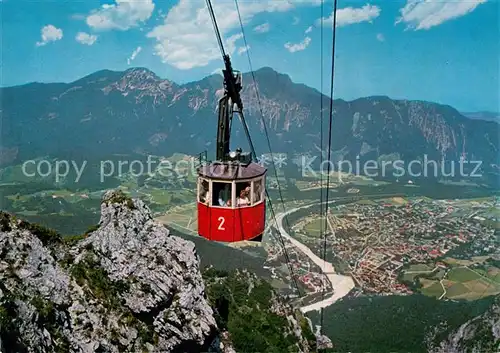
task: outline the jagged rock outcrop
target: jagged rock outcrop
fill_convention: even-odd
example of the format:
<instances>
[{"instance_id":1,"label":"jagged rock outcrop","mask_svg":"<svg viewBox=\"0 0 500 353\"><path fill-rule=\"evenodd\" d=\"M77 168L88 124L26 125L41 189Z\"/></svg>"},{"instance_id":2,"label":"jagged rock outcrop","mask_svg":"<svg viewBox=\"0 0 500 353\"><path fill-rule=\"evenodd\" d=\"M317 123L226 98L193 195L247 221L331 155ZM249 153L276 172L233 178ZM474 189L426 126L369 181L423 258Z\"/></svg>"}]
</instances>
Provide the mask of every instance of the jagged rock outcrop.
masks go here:
<instances>
[{"instance_id":1,"label":"jagged rock outcrop","mask_svg":"<svg viewBox=\"0 0 500 353\"><path fill-rule=\"evenodd\" d=\"M154 222L148 209L141 200L130 200L123 193L113 191L105 194L101 208L100 225L84 239L69 247L55 232L26 223L4 213L0 216L0 333L2 352L140 352L186 352L209 351L218 333L213 312L205 296L205 288L199 268L199 261L193 243L171 235L165 227Z\"/></svg>"},{"instance_id":2,"label":"jagged rock outcrop","mask_svg":"<svg viewBox=\"0 0 500 353\"><path fill-rule=\"evenodd\" d=\"M429 345L429 353L473 353L500 352L500 296L498 296L492 306L484 313L465 323L453 332L449 334L445 340L435 345L431 343Z\"/></svg>"},{"instance_id":3,"label":"jagged rock outcrop","mask_svg":"<svg viewBox=\"0 0 500 353\"><path fill-rule=\"evenodd\" d=\"M323 335L319 333L316 334L317 342L317 346L318 350L328 349L333 348L333 344L330 338L325 335Z\"/></svg>"}]
</instances>

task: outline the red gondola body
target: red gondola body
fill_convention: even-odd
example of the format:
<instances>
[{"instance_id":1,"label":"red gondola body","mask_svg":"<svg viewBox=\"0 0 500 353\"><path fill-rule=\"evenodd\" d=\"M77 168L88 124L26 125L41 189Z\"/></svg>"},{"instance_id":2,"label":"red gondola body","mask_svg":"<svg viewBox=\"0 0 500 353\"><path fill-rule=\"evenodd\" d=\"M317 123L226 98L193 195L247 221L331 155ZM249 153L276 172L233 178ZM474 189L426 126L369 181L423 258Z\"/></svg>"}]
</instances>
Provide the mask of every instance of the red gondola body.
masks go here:
<instances>
[{"instance_id":1,"label":"red gondola body","mask_svg":"<svg viewBox=\"0 0 500 353\"><path fill-rule=\"evenodd\" d=\"M265 175L266 169L255 163L251 163L247 165L223 163L214 163L199 169L198 206L198 234L211 241L232 242L255 240L260 240L265 228ZM232 206L228 205L223 206L219 202L218 193L222 189L221 185L227 185L230 192L231 205L236 205L238 198L238 193L246 187L250 189L249 205ZM238 175L229 171L238 169Z\"/></svg>"},{"instance_id":2,"label":"red gondola body","mask_svg":"<svg viewBox=\"0 0 500 353\"><path fill-rule=\"evenodd\" d=\"M201 203L198 203L198 234L209 240L223 242L235 242L249 240L253 240L263 234L265 225L265 205L263 202L258 205L251 207L236 209L230 209L212 208Z\"/></svg>"}]
</instances>

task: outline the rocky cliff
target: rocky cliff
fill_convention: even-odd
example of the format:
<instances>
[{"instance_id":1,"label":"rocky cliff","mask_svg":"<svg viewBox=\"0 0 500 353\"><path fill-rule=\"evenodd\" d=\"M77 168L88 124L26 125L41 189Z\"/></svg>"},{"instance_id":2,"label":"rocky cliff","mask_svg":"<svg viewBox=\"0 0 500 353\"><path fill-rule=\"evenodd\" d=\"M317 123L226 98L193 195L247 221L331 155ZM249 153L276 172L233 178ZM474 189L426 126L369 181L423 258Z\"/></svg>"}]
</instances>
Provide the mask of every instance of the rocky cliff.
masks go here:
<instances>
[{"instance_id":1,"label":"rocky cliff","mask_svg":"<svg viewBox=\"0 0 500 353\"><path fill-rule=\"evenodd\" d=\"M500 295L495 299L495 303L483 314L465 323L453 332L448 334L446 338L438 344L429 343L429 353L483 353L490 352L492 353L500 351ZM437 329L438 335L441 330Z\"/></svg>"},{"instance_id":2,"label":"rocky cliff","mask_svg":"<svg viewBox=\"0 0 500 353\"><path fill-rule=\"evenodd\" d=\"M85 239L66 249L56 234L3 214L0 238L0 287L2 344L6 351L117 352L124 351L181 352L207 350L215 337L217 329L212 310L207 301L194 245L190 242L171 235L166 228L154 222L147 207L139 200L129 200L119 193L108 192L103 199L99 227Z\"/></svg>"},{"instance_id":3,"label":"rocky cliff","mask_svg":"<svg viewBox=\"0 0 500 353\"><path fill-rule=\"evenodd\" d=\"M267 352L280 352L281 348L298 352L312 352L316 340L303 318L282 300L267 283L244 271L221 272L211 268L202 276L194 243L170 234L167 228L153 221L149 208L140 200L131 199L121 192L109 191L102 198L100 224L80 238L63 238L57 233L37 225L28 223L6 213L0 212L0 352L220 352L241 352L247 341Z\"/></svg>"}]
</instances>

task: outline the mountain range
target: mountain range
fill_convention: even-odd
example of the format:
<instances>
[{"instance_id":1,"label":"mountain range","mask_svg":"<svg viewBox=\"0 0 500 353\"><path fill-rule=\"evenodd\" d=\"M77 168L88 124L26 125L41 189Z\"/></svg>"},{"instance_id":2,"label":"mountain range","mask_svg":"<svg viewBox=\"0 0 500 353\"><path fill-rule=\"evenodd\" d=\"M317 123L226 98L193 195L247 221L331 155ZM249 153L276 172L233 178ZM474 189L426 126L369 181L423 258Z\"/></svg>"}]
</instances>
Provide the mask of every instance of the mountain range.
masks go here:
<instances>
[{"instance_id":1,"label":"mountain range","mask_svg":"<svg viewBox=\"0 0 500 353\"><path fill-rule=\"evenodd\" d=\"M217 102L222 93L222 76L215 74L195 82L180 84L159 77L146 68L135 68L122 72L102 70L70 83L34 83L0 89L2 104L0 130L1 136L0 165L8 165L36 157L48 155L58 158L105 158L110 155L134 153L166 155L176 152L196 154L206 150L212 155L215 151L215 141L217 125ZM428 159L457 161L463 156L470 160L480 160L484 169L497 171L500 164L498 123L491 121L469 119L451 106L422 101L394 100L384 96L372 96L349 101L337 99L333 103L332 160L374 160L387 158L408 160L421 159L426 155ZM273 152L319 154L322 149L320 130L323 120L323 147L328 143L329 98L312 88L292 82L289 76L277 72L270 68L263 68L254 72L255 82L249 73L243 75L242 97L246 118L257 154L269 152L261 113L266 124ZM240 122L235 120L232 128L233 144L247 148L247 142Z\"/></svg>"}]
</instances>

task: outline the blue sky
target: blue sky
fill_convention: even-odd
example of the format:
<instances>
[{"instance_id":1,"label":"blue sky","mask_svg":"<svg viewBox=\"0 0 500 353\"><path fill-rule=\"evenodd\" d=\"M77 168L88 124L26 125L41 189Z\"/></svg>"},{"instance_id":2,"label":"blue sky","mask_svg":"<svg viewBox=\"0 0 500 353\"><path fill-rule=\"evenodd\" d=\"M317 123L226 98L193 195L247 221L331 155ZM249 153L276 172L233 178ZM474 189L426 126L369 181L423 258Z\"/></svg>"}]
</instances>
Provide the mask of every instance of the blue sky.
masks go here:
<instances>
[{"instance_id":1,"label":"blue sky","mask_svg":"<svg viewBox=\"0 0 500 353\"><path fill-rule=\"evenodd\" d=\"M349 100L368 95L387 95L393 98L428 100L451 105L462 111L500 111L500 62L499 0L377 0L338 0L337 55L335 78L335 97ZM149 0L69 1L57 0L49 1L3 0L0 4L2 11L2 87L34 82L69 82L101 69L122 70L132 67L147 67L161 77L180 83L201 79L223 66L204 0ZM321 0L240 0L246 38L254 68L269 66L280 72L288 74L296 82L320 89L321 42L320 37ZM234 69L249 71L245 49L233 0L212 0L227 50L231 53ZM323 29L324 93L329 94L331 55L331 22L325 19ZM331 16L333 1L324 1L324 18Z\"/></svg>"}]
</instances>

